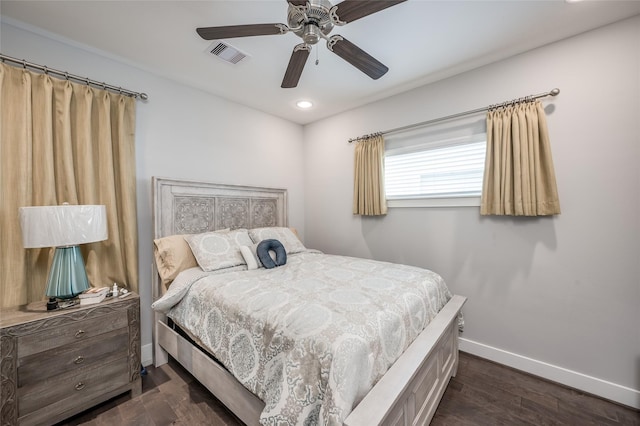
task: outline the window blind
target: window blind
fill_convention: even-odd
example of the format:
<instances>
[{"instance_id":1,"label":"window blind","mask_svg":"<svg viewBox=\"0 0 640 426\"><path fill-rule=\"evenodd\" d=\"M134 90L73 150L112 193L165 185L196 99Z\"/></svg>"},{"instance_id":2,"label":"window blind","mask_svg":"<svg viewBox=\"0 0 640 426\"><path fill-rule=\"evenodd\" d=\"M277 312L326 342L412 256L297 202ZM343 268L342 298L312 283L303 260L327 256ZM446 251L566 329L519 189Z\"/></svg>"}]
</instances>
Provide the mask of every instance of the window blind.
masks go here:
<instances>
[{"instance_id":1,"label":"window blind","mask_svg":"<svg viewBox=\"0 0 640 426\"><path fill-rule=\"evenodd\" d=\"M485 158L486 141L476 141L447 146L424 146L417 150L409 152L397 152L389 151L385 156L385 187L387 200L426 198L480 197L481 193Z\"/></svg>"}]
</instances>

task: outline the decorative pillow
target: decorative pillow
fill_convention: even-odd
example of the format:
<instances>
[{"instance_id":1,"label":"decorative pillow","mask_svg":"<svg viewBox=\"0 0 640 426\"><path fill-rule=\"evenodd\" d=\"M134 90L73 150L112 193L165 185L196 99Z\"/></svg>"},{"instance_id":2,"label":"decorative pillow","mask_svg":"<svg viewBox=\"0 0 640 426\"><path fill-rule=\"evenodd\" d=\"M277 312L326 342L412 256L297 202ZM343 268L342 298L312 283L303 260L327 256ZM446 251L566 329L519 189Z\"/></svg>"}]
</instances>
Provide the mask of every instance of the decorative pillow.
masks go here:
<instances>
[{"instance_id":1,"label":"decorative pillow","mask_svg":"<svg viewBox=\"0 0 640 426\"><path fill-rule=\"evenodd\" d=\"M189 245L199 266L206 271L211 271L246 264L246 263L240 251L240 246L253 244L246 229L237 229L226 233L213 232L209 233L185 236L185 239Z\"/></svg>"},{"instance_id":2,"label":"decorative pillow","mask_svg":"<svg viewBox=\"0 0 640 426\"><path fill-rule=\"evenodd\" d=\"M184 238L187 234L179 234L161 238L154 240L154 254L156 265L163 285L166 289L181 271L198 266L197 262L188 244ZM229 228L220 230L214 232L229 232Z\"/></svg>"},{"instance_id":3,"label":"decorative pillow","mask_svg":"<svg viewBox=\"0 0 640 426\"><path fill-rule=\"evenodd\" d=\"M258 245L256 250L258 257L265 268L269 269L286 264L287 256L285 249L282 243L275 239L267 239L261 241ZM272 252L275 252L275 260L273 257Z\"/></svg>"},{"instance_id":4,"label":"decorative pillow","mask_svg":"<svg viewBox=\"0 0 640 426\"><path fill-rule=\"evenodd\" d=\"M290 228L282 227L266 227L264 228L257 228L249 230L249 234L254 243L258 243L266 239L275 239L280 241L283 245L287 254L293 254L307 250L302 243Z\"/></svg>"},{"instance_id":5,"label":"decorative pillow","mask_svg":"<svg viewBox=\"0 0 640 426\"><path fill-rule=\"evenodd\" d=\"M154 240L154 255L157 268L163 286L168 287L180 272L187 269L198 266L195 258L189 246L185 240L183 235L174 235Z\"/></svg>"},{"instance_id":6,"label":"decorative pillow","mask_svg":"<svg viewBox=\"0 0 640 426\"><path fill-rule=\"evenodd\" d=\"M250 270L261 268L265 268L265 267L258 256L257 252L257 248L259 244L253 244L250 246L241 246L240 249L249 271ZM272 250L268 252L272 260L275 261L276 259L276 252Z\"/></svg>"},{"instance_id":7,"label":"decorative pillow","mask_svg":"<svg viewBox=\"0 0 640 426\"><path fill-rule=\"evenodd\" d=\"M249 246L241 246L240 249L242 255L247 265L248 270L253 270L264 267L259 260L256 253L257 245L253 244L255 245Z\"/></svg>"}]
</instances>

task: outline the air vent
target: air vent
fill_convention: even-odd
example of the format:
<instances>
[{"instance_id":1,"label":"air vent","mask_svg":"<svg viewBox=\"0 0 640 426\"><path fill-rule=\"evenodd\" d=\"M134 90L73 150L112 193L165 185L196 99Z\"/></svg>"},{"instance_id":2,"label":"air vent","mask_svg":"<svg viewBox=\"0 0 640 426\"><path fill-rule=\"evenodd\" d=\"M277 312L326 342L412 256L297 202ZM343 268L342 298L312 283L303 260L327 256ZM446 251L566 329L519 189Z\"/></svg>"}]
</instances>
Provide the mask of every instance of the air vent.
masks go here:
<instances>
[{"instance_id":1,"label":"air vent","mask_svg":"<svg viewBox=\"0 0 640 426\"><path fill-rule=\"evenodd\" d=\"M224 42L218 41L213 42L208 50L209 53L216 56L221 59L232 64L236 64L248 56L234 47Z\"/></svg>"}]
</instances>

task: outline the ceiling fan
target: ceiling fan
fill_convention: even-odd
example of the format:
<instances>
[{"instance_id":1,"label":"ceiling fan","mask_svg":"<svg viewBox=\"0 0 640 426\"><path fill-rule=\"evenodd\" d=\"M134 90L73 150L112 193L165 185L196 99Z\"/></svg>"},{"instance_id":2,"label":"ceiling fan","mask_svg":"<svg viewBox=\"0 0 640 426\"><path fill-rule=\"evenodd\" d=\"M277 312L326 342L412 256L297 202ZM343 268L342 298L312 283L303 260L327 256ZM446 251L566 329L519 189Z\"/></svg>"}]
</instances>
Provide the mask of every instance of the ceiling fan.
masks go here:
<instances>
[{"instance_id":1,"label":"ceiling fan","mask_svg":"<svg viewBox=\"0 0 640 426\"><path fill-rule=\"evenodd\" d=\"M322 39L326 40L328 49L373 79L377 79L384 75L388 70L386 66L358 47L340 35L328 36L335 26L341 26L406 1L407 0L344 0L334 6L327 0L287 0L289 4L288 11L288 25L279 23L239 25L197 28L197 32L204 40L212 40L252 36L285 34L291 31L304 41L294 47L290 60L281 85L282 88L293 88L297 85L312 47Z\"/></svg>"}]
</instances>

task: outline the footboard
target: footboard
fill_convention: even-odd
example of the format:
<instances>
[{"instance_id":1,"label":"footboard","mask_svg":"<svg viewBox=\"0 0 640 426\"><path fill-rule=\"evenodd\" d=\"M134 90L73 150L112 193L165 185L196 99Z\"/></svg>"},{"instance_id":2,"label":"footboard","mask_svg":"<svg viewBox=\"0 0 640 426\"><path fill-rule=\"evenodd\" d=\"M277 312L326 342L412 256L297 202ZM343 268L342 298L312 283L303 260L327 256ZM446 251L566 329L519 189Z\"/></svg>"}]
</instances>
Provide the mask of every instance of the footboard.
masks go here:
<instances>
[{"instance_id":1,"label":"footboard","mask_svg":"<svg viewBox=\"0 0 640 426\"><path fill-rule=\"evenodd\" d=\"M429 325L409 347L351 413L343 423L348 426L375 425L425 425L430 422L443 395L450 378L456 374L458 362L458 329L457 316L466 300L463 296L454 296Z\"/></svg>"}]
</instances>

